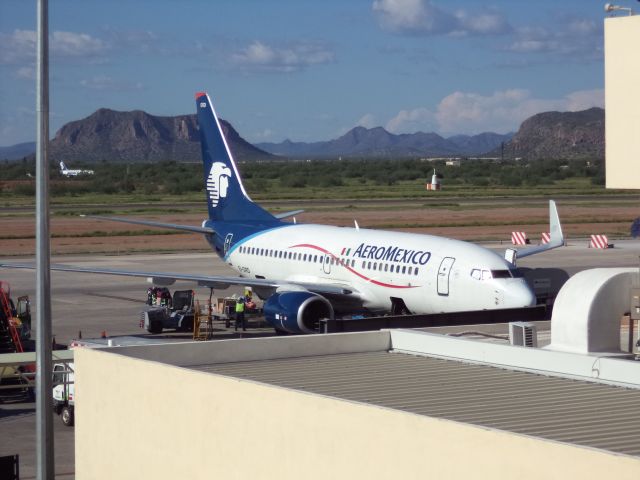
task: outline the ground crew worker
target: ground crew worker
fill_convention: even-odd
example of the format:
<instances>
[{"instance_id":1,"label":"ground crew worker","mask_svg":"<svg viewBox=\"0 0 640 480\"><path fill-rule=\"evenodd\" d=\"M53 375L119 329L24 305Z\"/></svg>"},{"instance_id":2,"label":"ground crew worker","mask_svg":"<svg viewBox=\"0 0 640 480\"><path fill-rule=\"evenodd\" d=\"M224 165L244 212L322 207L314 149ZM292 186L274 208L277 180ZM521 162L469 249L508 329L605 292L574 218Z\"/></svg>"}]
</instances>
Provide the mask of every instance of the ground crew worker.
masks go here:
<instances>
[{"instance_id":1,"label":"ground crew worker","mask_svg":"<svg viewBox=\"0 0 640 480\"><path fill-rule=\"evenodd\" d=\"M244 313L245 309L245 302L244 297L239 297L236 303L235 312L236 316L235 321L235 331L237 331L240 324L242 326L242 330L246 332L245 315Z\"/></svg>"}]
</instances>

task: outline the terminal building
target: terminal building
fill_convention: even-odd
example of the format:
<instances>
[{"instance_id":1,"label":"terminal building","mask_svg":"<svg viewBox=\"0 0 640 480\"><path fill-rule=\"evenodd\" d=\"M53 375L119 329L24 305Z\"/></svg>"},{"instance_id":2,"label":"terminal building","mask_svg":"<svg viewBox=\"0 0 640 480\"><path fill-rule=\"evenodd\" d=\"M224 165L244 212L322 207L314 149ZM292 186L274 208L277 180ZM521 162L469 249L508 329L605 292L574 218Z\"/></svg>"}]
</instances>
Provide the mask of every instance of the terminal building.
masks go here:
<instances>
[{"instance_id":1,"label":"terminal building","mask_svg":"<svg viewBox=\"0 0 640 480\"><path fill-rule=\"evenodd\" d=\"M608 17L604 21L605 33L605 126L606 184L607 188L640 189L640 135L640 89L640 63L637 59L637 50L640 40L640 15Z\"/></svg>"},{"instance_id":2,"label":"terminal building","mask_svg":"<svg viewBox=\"0 0 640 480\"><path fill-rule=\"evenodd\" d=\"M296 479L358 478L535 479L543 478L636 479L640 477L640 361L488 343L409 330L385 330L374 332L263 338L102 349L76 349L76 478L107 479L162 478L263 478Z\"/></svg>"}]
</instances>

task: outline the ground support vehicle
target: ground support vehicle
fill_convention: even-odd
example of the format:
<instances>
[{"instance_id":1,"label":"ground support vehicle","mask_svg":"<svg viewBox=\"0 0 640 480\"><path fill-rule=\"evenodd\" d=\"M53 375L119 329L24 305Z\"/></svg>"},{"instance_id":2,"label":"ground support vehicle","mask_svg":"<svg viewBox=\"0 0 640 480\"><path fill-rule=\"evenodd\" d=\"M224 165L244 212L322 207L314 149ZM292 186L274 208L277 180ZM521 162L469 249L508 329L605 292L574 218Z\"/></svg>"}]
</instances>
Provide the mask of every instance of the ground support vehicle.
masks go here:
<instances>
[{"instance_id":1,"label":"ground support vehicle","mask_svg":"<svg viewBox=\"0 0 640 480\"><path fill-rule=\"evenodd\" d=\"M74 363L55 363L53 369L53 401L54 411L61 417L62 423L66 426L74 426L74 409L75 401L74 378Z\"/></svg>"},{"instance_id":2,"label":"ground support vehicle","mask_svg":"<svg viewBox=\"0 0 640 480\"><path fill-rule=\"evenodd\" d=\"M167 306L154 307L146 310L141 313L140 326L144 328L150 333L154 334L161 333L165 329L173 329L179 331L193 331L194 325L194 294L193 290L186 290L182 291L175 291L174 293L171 307Z\"/></svg>"}]
</instances>

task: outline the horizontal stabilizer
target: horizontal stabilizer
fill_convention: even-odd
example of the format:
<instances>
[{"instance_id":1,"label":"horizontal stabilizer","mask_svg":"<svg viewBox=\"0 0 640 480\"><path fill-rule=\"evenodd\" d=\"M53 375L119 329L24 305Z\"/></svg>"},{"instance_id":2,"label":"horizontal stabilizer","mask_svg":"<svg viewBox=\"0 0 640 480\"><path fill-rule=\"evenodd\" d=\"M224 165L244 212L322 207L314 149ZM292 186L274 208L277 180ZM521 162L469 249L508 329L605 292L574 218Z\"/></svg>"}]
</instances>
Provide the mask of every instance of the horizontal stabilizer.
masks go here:
<instances>
[{"instance_id":1,"label":"horizontal stabilizer","mask_svg":"<svg viewBox=\"0 0 640 480\"><path fill-rule=\"evenodd\" d=\"M83 217L101 220L141 225L153 227L187 231L191 232L207 234L214 234L215 232L212 228L204 227L192 226L168 223L158 222L146 220L141 220L119 217L96 216L92 215L80 215Z\"/></svg>"},{"instance_id":2,"label":"horizontal stabilizer","mask_svg":"<svg viewBox=\"0 0 640 480\"><path fill-rule=\"evenodd\" d=\"M286 212L285 212L278 214L274 214L275 218L280 219L282 219L294 216L304 212L304 210L300 209L301 210L297 210Z\"/></svg>"}]
</instances>

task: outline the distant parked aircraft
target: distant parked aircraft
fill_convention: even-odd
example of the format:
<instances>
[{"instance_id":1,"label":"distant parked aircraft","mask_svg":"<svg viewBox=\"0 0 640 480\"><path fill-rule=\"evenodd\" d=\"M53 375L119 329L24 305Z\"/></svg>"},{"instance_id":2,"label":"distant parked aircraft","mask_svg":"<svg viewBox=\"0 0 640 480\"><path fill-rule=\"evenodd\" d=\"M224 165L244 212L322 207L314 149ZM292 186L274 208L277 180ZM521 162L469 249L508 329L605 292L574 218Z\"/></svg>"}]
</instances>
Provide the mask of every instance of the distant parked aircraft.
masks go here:
<instances>
[{"instance_id":1,"label":"distant parked aircraft","mask_svg":"<svg viewBox=\"0 0 640 480\"><path fill-rule=\"evenodd\" d=\"M245 190L209 96L198 92L196 102L204 168L203 176L209 216L200 227L117 217L92 217L131 223L201 233L219 256L242 277L126 270L60 265L52 265L51 270L148 277L157 285L168 285L177 280L193 281L212 288L226 288L230 285L250 286L263 299L266 320L280 333L313 333L319 331L321 319L334 317L334 313L383 312L420 314L529 307L536 303L535 295L516 266L516 257L523 257L561 246L564 241L555 203L549 201L551 241L547 244L508 252L508 260L482 246L439 236L364 229L284 222L282 218L291 217L301 211L272 215L250 199ZM34 268L23 264L0 264L0 267Z\"/></svg>"},{"instance_id":2,"label":"distant parked aircraft","mask_svg":"<svg viewBox=\"0 0 640 480\"><path fill-rule=\"evenodd\" d=\"M81 175L93 175L95 171L91 170L87 170L75 169L71 170L67 168L63 161L60 161L59 166L60 164L60 173L64 176L69 177L73 177Z\"/></svg>"}]
</instances>

